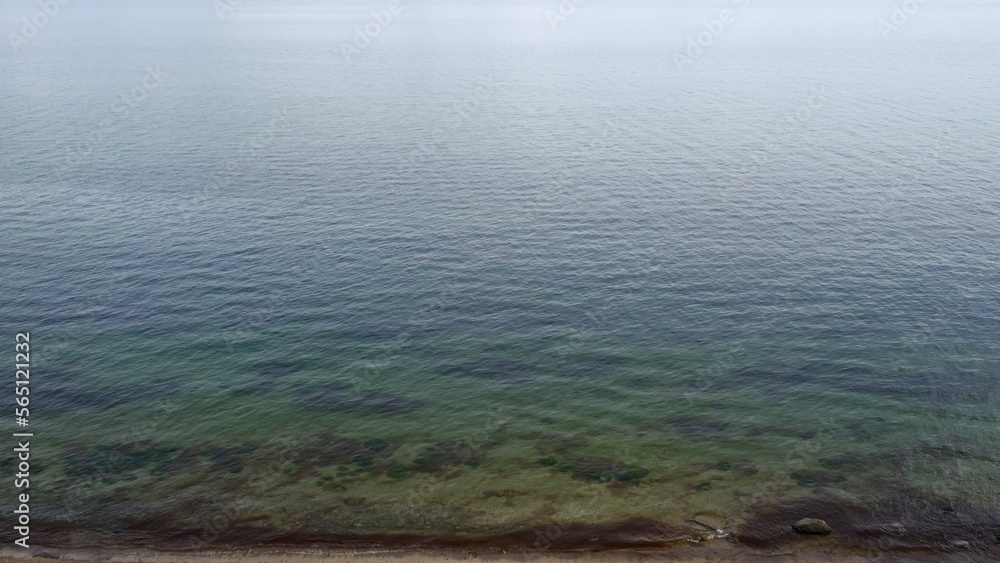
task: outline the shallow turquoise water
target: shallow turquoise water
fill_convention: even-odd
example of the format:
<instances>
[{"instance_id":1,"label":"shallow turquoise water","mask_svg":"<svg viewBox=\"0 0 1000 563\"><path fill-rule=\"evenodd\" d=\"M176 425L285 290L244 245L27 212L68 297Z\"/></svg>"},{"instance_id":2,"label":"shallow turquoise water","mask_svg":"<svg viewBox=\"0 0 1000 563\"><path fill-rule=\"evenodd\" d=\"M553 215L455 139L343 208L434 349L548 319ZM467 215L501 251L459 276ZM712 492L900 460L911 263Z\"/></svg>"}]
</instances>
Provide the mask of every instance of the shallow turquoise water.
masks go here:
<instances>
[{"instance_id":1,"label":"shallow turquoise water","mask_svg":"<svg viewBox=\"0 0 1000 563\"><path fill-rule=\"evenodd\" d=\"M903 491L995 508L997 462L1000 225L998 218L996 7L930 5L889 40L877 32L888 7L787 9L756 5L687 69L677 70L672 58L714 9L587 8L550 30L542 7L408 8L348 65L339 46L369 14L360 9L246 6L220 20L194 2L181 8L125 11L69 6L18 54L5 53L2 114L9 133L0 150L4 199L1 332L32 331L33 425L37 434L39 519L85 528L123 527L151 521L196 528L217 515L288 529L491 531L557 522L602 522L641 516L678 522L708 508L738 517L768 499L813 496L849 498ZM142 84L149 65L166 75L123 117L119 97ZM33 9L27 4L0 11L5 30Z\"/></svg>"}]
</instances>

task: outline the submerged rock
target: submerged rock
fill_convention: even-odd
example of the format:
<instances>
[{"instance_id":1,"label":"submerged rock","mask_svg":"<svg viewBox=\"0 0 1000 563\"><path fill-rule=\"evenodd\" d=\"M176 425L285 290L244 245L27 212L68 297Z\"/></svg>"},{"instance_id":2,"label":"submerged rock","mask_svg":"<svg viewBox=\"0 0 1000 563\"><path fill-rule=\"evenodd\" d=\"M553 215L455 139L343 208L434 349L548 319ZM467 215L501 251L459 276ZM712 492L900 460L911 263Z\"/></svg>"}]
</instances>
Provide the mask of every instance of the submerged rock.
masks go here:
<instances>
[{"instance_id":1,"label":"submerged rock","mask_svg":"<svg viewBox=\"0 0 1000 563\"><path fill-rule=\"evenodd\" d=\"M650 473L648 469L633 465L634 466L628 466L618 471L613 475L620 481L624 481L636 483Z\"/></svg>"},{"instance_id":2,"label":"submerged rock","mask_svg":"<svg viewBox=\"0 0 1000 563\"><path fill-rule=\"evenodd\" d=\"M755 507L755 513L732 532L735 540L752 548L775 549L801 542L809 532L795 529L791 524L803 516L819 519L833 529L832 536L823 537L826 542L835 539L846 546L866 550L876 547L880 553L905 555L929 549L947 550L966 553L949 544L955 540L970 542L969 550L981 555L980 560L1000 561L1000 545L987 541L997 534L996 524L1000 519L996 510L973 506L954 504L945 505L941 499L922 497L910 490L904 493L884 491L877 496L860 496L852 500L815 496L777 501ZM944 513L942 505L952 509L952 513Z\"/></svg>"},{"instance_id":3,"label":"submerged rock","mask_svg":"<svg viewBox=\"0 0 1000 563\"><path fill-rule=\"evenodd\" d=\"M832 531L831 527L822 519L812 518L804 518L795 522L792 527L796 532L804 534L830 534Z\"/></svg>"}]
</instances>

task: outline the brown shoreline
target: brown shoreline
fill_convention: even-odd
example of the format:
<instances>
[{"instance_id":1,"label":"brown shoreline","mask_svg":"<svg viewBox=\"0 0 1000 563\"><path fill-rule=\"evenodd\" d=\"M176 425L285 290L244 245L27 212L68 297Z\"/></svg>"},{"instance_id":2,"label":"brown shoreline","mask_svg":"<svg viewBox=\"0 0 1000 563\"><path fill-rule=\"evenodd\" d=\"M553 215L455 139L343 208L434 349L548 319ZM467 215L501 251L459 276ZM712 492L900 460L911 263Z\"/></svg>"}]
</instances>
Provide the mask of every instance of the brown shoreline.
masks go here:
<instances>
[{"instance_id":1,"label":"brown shoreline","mask_svg":"<svg viewBox=\"0 0 1000 563\"><path fill-rule=\"evenodd\" d=\"M519 552L577 552L679 547L704 536L706 531L690 527L677 527L646 519L636 519L610 524L551 526L525 529L494 535L453 535L406 533L339 533L271 528L230 526L220 530L181 528L135 528L113 531L48 528L43 532L32 534L32 543L41 546L72 549L117 547L154 549L158 551L195 552L208 549L299 548L316 548L332 550L379 549L483 552L488 553Z\"/></svg>"},{"instance_id":2,"label":"brown shoreline","mask_svg":"<svg viewBox=\"0 0 1000 563\"><path fill-rule=\"evenodd\" d=\"M603 563L624 561L648 563L710 563L721 562L770 563L819 563L879 561L883 563L896 562L925 563L987 561L967 553L866 554L835 549L791 551L771 553L753 553L729 546L706 545L661 551L655 550L620 550L593 552L556 552L484 553L456 550L388 550L253 549L239 550L211 550L181 553L139 549L92 548L88 549L33 548L29 550L9 548L0 549L0 563L20 563L24 561L61 561L137 563L327 563L441 563L449 561L467 561L537 563L565 563L572 561Z\"/></svg>"},{"instance_id":3,"label":"brown shoreline","mask_svg":"<svg viewBox=\"0 0 1000 563\"><path fill-rule=\"evenodd\" d=\"M785 505L733 530L731 537L723 537L698 526L675 526L643 518L608 524L536 527L495 535L424 535L413 533L337 533L234 526L215 531L187 528L139 528L111 531L47 528L31 533L31 551L13 546L9 536L0 552L0 562L51 559L86 561L169 562L194 560L247 562L388 561L514 560L547 563L570 560L616 561L627 560L696 561L868 561L1000 561L1000 522L972 517L964 519L958 528L943 523L932 530L916 525L913 533L903 533L872 523L884 519L832 512L833 505ZM788 524L789 516L807 510L826 517L836 531L827 537L795 534ZM957 534L970 544L959 548L947 542Z\"/></svg>"},{"instance_id":4,"label":"brown shoreline","mask_svg":"<svg viewBox=\"0 0 1000 563\"><path fill-rule=\"evenodd\" d=\"M214 528L169 527L150 520L116 530L32 521L31 551L13 545L13 533L3 533L0 561L21 560L30 555L43 559L137 561L315 561L380 560L409 561L484 560L555 561L564 559L698 561L863 561L877 558L884 561L1000 561L1000 515L994 510L898 493L849 502L823 497L790 499L754 506L755 515L746 521L714 524L728 528L721 534L693 522L677 525L641 518L603 524L556 524L481 534L394 532L336 532L325 530L295 530L251 525L251 521L227 521ZM790 525L805 517L824 519L834 531L828 535L799 534Z\"/></svg>"}]
</instances>

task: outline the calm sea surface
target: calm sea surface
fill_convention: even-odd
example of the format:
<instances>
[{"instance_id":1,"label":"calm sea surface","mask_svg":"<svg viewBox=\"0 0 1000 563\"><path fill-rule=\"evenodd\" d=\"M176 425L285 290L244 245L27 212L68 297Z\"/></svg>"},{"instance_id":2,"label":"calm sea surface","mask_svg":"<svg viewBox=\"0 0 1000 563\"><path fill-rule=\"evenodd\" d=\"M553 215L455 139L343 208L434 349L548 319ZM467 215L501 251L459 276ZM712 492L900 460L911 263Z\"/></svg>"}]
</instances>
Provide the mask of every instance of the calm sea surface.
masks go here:
<instances>
[{"instance_id":1,"label":"calm sea surface","mask_svg":"<svg viewBox=\"0 0 1000 563\"><path fill-rule=\"evenodd\" d=\"M36 2L6 2L0 12L0 197L0 307L6 366L13 363L15 332L31 332L32 519L42 528L109 533L126 528L221 529L232 527L328 532L496 533L529 527L614 522L640 517L678 525L705 510L750 523L769 502L872 503L918 499L995 512L1000 503L1000 110L1000 6L923 4L894 28L892 3L808 6L719 1L684 8L587 2L560 20L557 3L527 5L402 4L386 23L386 3L285 5L255 0L221 11L208 1L69 3L42 22ZM208 546L218 534L198 532L191 545Z\"/></svg>"}]
</instances>

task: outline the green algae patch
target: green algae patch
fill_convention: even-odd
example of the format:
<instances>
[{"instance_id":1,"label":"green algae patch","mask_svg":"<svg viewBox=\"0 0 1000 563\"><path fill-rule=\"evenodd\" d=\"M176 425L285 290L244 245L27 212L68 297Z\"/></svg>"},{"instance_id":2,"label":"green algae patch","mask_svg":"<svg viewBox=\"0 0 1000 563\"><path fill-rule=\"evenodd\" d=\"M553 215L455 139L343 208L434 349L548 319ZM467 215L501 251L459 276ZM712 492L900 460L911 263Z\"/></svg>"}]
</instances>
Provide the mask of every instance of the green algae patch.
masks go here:
<instances>
[{"instance_id":1,"label":"green algae patch","mask_svg":"<svg viewBox=\"0 0 1000 563\"><path fill-rule=\"evenodd\" d=\"M412 473L413 469L407 466L396 465L389 468L385 473L385 475L393 479L400 479L408 476Z\"/></svg>"}]
</instances>

